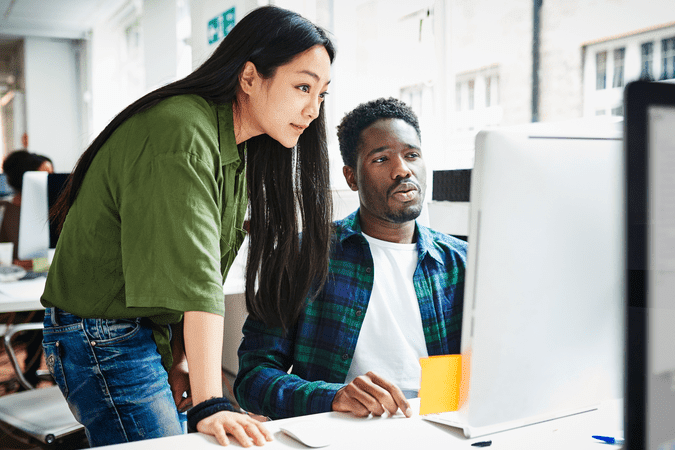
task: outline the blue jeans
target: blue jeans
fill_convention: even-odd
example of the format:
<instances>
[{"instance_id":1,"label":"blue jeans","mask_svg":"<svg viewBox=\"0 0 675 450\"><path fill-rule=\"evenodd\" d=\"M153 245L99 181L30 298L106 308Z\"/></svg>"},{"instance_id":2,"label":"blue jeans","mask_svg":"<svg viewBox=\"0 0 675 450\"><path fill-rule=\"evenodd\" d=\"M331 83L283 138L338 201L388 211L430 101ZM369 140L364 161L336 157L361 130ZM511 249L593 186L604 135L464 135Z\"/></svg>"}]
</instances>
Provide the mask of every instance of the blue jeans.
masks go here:
<instances>
[{"instance_id":1,"label":"blue jeans","mask_svg":"<svg viewBox=\"0 0 675 450\"><path fill-rule=\"evenodd\" d=\"M178 412L168 382L168 375L161 363L161 358L152 336L152 330L145 319L84 319L56 308L48 308L45 313L43 339L43 346L48 367L77 420L84 425L91 447L183 434L186 415Z\"/></svg>"}]
</instances>

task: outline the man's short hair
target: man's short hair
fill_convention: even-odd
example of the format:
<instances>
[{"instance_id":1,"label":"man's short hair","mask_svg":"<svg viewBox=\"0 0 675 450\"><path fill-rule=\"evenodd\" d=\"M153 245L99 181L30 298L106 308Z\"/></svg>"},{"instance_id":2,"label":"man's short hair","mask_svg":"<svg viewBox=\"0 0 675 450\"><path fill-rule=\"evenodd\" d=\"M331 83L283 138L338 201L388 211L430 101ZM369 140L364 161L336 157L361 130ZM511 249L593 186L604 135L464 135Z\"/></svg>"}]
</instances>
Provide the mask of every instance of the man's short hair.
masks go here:
<instances>
[{"instance_id":1,"label":"man's short hair","mask_svg":"<svg viewBox=\"0 0 675 450\"><path fill-rule=\"evenodd\" d=\"M421 135L418 120L412 109L405 103L397 99L391 97L387 99L381 98L364 103L362 103L353 110L345 115L337 129L340 150L344 164L356 169L357 154L361 132L378 120L391 118L404 120L416 130L418 137L421 141Z\"/></svg>"}]
</instances>

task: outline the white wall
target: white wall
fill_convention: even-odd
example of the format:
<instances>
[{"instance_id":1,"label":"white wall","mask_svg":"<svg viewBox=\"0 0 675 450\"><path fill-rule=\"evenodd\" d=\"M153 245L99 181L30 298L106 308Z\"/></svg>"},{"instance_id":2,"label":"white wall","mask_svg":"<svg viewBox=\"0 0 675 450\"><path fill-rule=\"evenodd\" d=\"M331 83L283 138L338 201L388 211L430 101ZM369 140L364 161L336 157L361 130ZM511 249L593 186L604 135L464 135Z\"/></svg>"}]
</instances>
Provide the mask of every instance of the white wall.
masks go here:
<instances>
[{"instance_id":1,"label":"white wall","mask_svg":"<svg viewBox=\"0 0 675 450\"><path fill-rule=\"evenodd\" d=\"M176 50L177 38L177 27L176 4L175 0L170 1L162 0L145 0L143 4L143 13L141 23L143 30L143 40L145 75L145 88L150 90L175 80L177 73L177 54Z\"/></svg>"},{"instance_id":2,"label":"white wall","mask_svg":"<svg viewBox=\"0 0 675 450\"><path fill-rule=\"evenodd\" d=\"M187 45L183 40L186 30L178 28L182 24L179 15L182 11L180 7L187 0L130 0L111 17L104 17L93 27L90 44L91 53L90 124L89 140L93 139L109 122L114 116L131 103L150 91L186 75L192 67L185 68L183 60Z\"/></svg>"},{"instance_id":3,"label":"white wall","mask_svg":"<svg viewBox=\"0 0 675 450\"><path fill-rule=\"evenodd\" d=\"M80 103L78 63L78 53L81 45L76 41L57 39L27 37L24 42L25 62L26 104L27 130L29 138L29 150L50 157L57 172L70 172L80 155L84 138L80 121Z\"/></svg>"},{"instance_id":4,"label":"white wall","mask_svg":"<svg viewBox=\"0 0 675 450\"><path fill-rule=\"evenodd\" d=\"M89 44L90 63L89 106L89 141L99 134L115 115L125 107L145 93L145 67L143 63L142 29L140 23L142 4L138 1L131 0L111 17L101 17L99 22L93 27Z\"/></svg>"}]
</instances>

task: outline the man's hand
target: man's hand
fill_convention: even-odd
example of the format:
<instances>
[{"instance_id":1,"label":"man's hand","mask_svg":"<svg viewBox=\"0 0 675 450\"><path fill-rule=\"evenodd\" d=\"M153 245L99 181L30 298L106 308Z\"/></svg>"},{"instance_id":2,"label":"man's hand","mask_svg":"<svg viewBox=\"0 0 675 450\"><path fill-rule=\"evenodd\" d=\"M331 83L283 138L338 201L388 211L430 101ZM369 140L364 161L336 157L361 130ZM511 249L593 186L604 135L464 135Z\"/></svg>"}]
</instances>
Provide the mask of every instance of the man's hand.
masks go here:
<instances>
[{"instance_id":1,"label":"man's hand","mask_svg":"<svg viewBox=\"0 0 675 450\"><path fill-rule=\"evenodd\" d=\"M182 412L186 410L192 403L192 398L190 392L189 374L186 360L183 361L173 366L168 373L168 379L177 409ZM186 397L183 397L184 393L187 393Z\"/></svg>"},{"instance_id":2,"label":"man's hand","mask_svg":"<svg viewBox=\"0 0 675 450\"><path fill-rule=\"evenodd\" d=\"M231 435L244 447L249 447L253 444L260 446L273 439L272 435L262 423L245 414L226 411L220 411L201 420L197 425L197 430L202 433L215 436L220 445L227 446L230 441L227 435Z\"/></svg>"},{"instance_id":3,"label":"man's hand","mask_svg":"<svg viewBox=\"0 0 675 450\"><path fill-rule=\"evenodd\" d=\"M392 416L399 409L408 417L412 417L412 411L402 391L395 385L371 371L365 375L357 377L349 384L338 391L332 403L332 410L342 412L349 412L360 417L364 417L370 414L380 416L387 412Z\"/></svg>"}]
</instances>

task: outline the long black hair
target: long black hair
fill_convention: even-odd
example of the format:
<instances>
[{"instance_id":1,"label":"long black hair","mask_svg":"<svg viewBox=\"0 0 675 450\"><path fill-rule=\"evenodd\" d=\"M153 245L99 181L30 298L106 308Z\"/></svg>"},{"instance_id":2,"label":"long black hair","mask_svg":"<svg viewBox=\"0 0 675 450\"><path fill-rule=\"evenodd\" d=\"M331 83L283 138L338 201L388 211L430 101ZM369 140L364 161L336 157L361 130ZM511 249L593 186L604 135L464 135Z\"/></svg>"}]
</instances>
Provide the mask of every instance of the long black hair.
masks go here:
<instances>
[{"instance_id":1,"label":"long black hair","mask_svg":"<svg viewBox=\"0 0 675 450\"><path fill-rule=\"evenodd\" d=\"M246 278L246 302L249 315L271 326L281 326L285 331L295 323L310 289L320 287L327 275L332 215L324 110L323 102L318 116L302 134L294 150L289 150L267 135L261 135L247 140L247 182L250 206L250 240ZM184 94L195 94L218 104L236 102L240 74L246 62L251 61L264 79L273 77L277 68L288 63L301 53L317 45L324 46L332 62L335 56L335 48L326 32L295 12L272 6L264 6L249 13L233 28L214 52L200 67L184 78L150 92L121 111L94 140L80 158L50 215L62 225L76 198L86 173L99 149L122 123L135 114L148 109L168 97ZM297 236L301 230L303 234L302 246Z\"/></svg>"}]
</instances>

